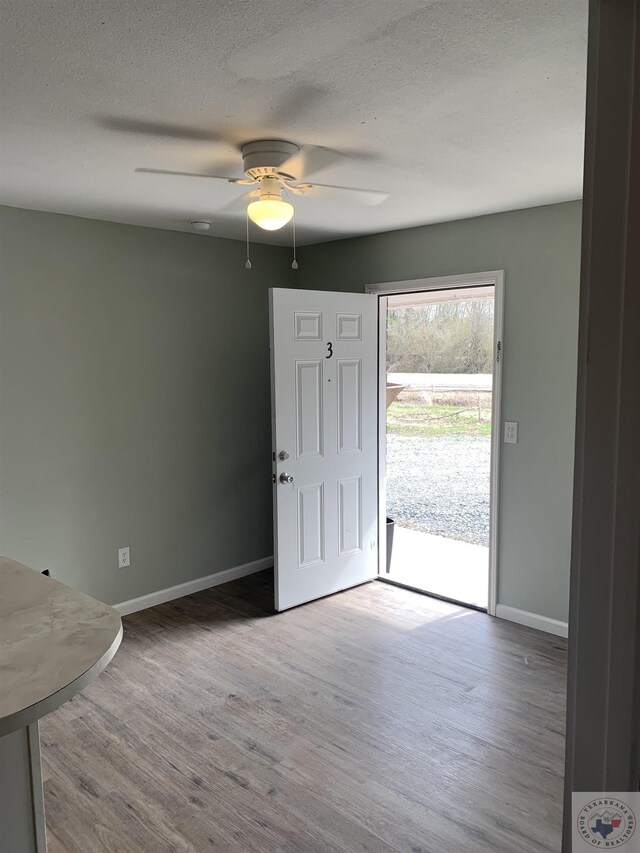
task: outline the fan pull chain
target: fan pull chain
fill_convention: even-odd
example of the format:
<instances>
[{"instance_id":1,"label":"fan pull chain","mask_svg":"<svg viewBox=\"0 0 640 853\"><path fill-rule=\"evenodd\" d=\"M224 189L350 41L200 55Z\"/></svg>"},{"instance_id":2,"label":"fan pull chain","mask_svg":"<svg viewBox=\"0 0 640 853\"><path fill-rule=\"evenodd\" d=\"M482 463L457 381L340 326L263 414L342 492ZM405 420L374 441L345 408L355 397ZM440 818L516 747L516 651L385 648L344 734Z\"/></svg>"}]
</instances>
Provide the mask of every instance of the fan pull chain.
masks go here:
<instances>
[{"instance_id":1,"label":"fan pull chain","mask_svg":"<svg viewBox=\"0 0 640 853\"><path fill-rule=\"evenodd\" d=\"M293 260L291 266L292 270L297 270L299 267L296 257L296 236L295 213L295 206L285 185L283 184L282 188L285 196L293 208L292 222L293 240Z\"/></svg>"},{"instance_id":2,"label":"fan pull chain","mask_svg":"<svg viewBox=\"0 0 640 853\"><path fill-rule=\"evenodd\" d=\"M246 212L246 255L247 255L246 259L245 268L251 270L252 266L250 259L250 254L249 231L249 219L248 212Z\"/></svg>"},{"instance_id":3,"label":"fan pull chain","mask_svg":"<svg viewBox=\"0 0 640 853\"><path fill-rule=\"evenodd\" d=\"M296 238L295 215L295 208L294 213L292 217L293 239L293 260L291 266L292 270L298 270L298 263L296 257Z\"/></svg>"}]
</instances>

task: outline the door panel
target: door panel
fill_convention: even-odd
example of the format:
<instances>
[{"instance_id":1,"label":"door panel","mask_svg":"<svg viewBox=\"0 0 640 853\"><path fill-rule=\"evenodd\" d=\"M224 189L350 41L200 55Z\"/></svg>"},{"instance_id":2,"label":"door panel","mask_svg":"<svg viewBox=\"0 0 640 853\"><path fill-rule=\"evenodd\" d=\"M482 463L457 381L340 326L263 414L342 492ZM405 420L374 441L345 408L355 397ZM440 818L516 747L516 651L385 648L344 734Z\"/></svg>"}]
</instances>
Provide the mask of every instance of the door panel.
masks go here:
<instances>
[{"instance_id":1,"label":"door panel","mask_svg":"<svg viewBox=\"0 0 640 853\"><path fill-rule=\"evenodd\" d=\"M338 405L338 453L362 451L361 437L362 418L361 411L362 404L361 383L361 359L340 359L337 363L338 385L337 401Z\"/></svg>"},{"instance_id":2,"label":"door panel","mask_svg":"<svg viewBox=\"0 0 640 853\"><path fill-rule=\"evenodd\" d=\"M295 326L295 340L309 340L322 341L322 314L317 312L295 312L294 316Z\"/></svg>"},{"instance_id":3,"label":"door panel","mask_svg":"<svg viewBox=\"0 0 640 853\"><path fill-rule=\"evenodd\" d=\"M323 456L324 434L322 360L296 361L296 415L297 437L297 458L314 457L319 457Z\"/></svg>"},{"instance_id":4,"label":"door panel","mask_svg":"<svg viewBox=\"0 0 640 853\"><path fill-rule=\"evenodd\" d=\"M338 501L339 541L339 556L344 556L362 550L361 531L361 486L362 480L361 476L340 479L337 486L339 490Z\"/></svg>"},{"instance_id":5,"label":"door panel","mask_svg":"<svg viewBox=\"0 0 640 853\"><path fill-rule=\"evenodd\" d=\"M377 572L377 298L370 295L276 289L270 290L273 447L276 609L282 610L374 578Z\"/></svg>"},{"instance_id":6,"label":"door panel","mask_svg":"<svg viewBox=\"0 0 640 853\"><path fill-rule=\"evenodd\" d=\"M310 565L324 562L324 546L325 542L324 529L324 484L320 483L298 487L298 514L297 533L299 558L297 567L302 568Z\"/></svg>"},{"instance_id":7,"label":"door panel","mask_svg":"<svg viewBox=\"0 0 640 853\"><path fill-rule=\"evenodd\" d=\"M349 314L337 313L337 323L336 336L338 340L361 340L361 334L362 314Z\"/></svg>"}]
</instances>

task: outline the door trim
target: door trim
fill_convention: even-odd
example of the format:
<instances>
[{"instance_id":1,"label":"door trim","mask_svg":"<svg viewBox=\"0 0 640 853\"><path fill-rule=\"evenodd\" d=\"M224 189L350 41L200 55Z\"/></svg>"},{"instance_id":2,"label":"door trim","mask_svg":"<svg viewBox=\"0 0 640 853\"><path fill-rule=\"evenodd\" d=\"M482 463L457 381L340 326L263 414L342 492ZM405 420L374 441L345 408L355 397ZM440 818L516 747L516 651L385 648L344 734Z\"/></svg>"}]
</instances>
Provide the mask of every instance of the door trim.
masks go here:
<instances>
[{"instance_id":1,"label":"door trim","mask_svg":"<svg viewBox=\"0 0 640 853\"><path fill-rule=\"evenodd\" d=\"M492 424L491 447L488 607L488 615L496 616L498 575L499 484L502 423L502 368L504 357L504 294L505 274L503 269L492 271L370 284L365 286L365 292L379 296L378 387L378 472L379 506L379 574L387 573L381 571L386 555L386 489L385 485L386 451L386 321L387 295L432 290L470 288L486 285L494 285L494 357L492 391Z\"/></svg>"}]
</instances>

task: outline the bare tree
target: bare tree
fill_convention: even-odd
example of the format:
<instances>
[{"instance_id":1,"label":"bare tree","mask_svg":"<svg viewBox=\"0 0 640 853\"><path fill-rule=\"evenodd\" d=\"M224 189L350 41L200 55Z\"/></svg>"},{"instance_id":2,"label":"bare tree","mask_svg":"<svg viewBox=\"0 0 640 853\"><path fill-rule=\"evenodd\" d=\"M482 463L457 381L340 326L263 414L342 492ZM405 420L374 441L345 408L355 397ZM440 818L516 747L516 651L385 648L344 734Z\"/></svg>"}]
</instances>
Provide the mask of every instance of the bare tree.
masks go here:
<instances>
[{"instance_id":1,"label":"bare tree","mask_svg":"<svg viewBox=\"0 0 640 853\"><path fill-rule=\"evenodd\" d=\"M490 373L492 368L493 330L493 299L473 299L408 307L390 308L388 313L387 334L387 368L389 372L426 373Z\"/></svg>"}]
</instances>

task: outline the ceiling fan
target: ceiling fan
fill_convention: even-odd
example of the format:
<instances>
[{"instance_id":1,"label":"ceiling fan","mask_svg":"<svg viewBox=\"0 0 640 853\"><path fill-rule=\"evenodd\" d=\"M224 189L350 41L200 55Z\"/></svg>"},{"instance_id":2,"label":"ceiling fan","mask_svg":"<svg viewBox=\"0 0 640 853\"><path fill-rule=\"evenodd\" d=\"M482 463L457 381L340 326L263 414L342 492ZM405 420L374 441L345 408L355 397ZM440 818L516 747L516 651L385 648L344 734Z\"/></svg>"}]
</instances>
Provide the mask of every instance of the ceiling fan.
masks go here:
<instances>
[{"instance_id":1,"label":"ceiling fan","mask_svg":"<svg viewBox=\"0 0 640 853\"><path fill-rule=\"evenodd\" d=\"M245 178L137 167L136 172L141 173L192 177L223 181L242 186L255 187L232 202L232 207L246 207L247 216L257 225L265 230L276 231L293 219L294 206L286 199L289 195L342 198L346 201L366 205L376 205L388 198L389 193L382 191L305 182L308 176L331 164L344 160L343 154L318 146L301 146L284 140L258 140L244 143L241 148Z\"/></svg>"}]
</instances>

